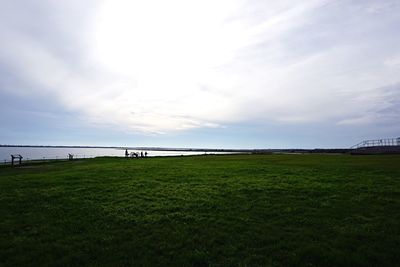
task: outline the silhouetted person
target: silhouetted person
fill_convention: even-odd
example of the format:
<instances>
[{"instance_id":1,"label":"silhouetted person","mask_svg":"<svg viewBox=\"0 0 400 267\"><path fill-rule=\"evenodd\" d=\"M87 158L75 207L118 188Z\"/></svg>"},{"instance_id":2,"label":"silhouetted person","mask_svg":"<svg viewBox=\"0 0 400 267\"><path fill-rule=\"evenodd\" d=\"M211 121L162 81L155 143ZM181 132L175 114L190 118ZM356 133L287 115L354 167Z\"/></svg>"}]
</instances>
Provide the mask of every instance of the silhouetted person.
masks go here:
<instances>
[{"instance_id":1,"label":"silhouetted person","mask_svg":"<svg viewBox=\"0 0 400 267\"><path fill-rule=\"evenodd\" d=\"M146 150L145 155L146 158L148 154L148 153Z\"/></svg>"},{"instance_id":2,"label":"silhouetted person","mask_svg":"<svg viewBox=\"0 0 400 267\"><path fill-rule=\"evenodd\" d=\"M128 157L129 155L127 148L125 151L125 157Z\"/></svg>"},{"instance_id":3,"label":"silhouetted person","mask_svg":"<svg viewBox=\"0 0 400 267\"><path fill-rule=\"evenodd\" d=\"M141 151L140 154L143 159L144 156L143 151Z\"/></svg>"}]
</instances>

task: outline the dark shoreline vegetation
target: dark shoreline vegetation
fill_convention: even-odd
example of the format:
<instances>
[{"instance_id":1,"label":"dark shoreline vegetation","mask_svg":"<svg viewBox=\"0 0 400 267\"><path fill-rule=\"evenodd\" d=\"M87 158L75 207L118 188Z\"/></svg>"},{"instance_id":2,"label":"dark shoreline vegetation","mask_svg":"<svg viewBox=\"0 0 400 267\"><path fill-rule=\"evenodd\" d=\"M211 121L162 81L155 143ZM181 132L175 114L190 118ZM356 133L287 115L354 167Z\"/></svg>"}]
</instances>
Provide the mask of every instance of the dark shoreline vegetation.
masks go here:
<instances>
[{"instance_id":1,"label":"dark shoreline vegetation","mask_svg":"<svg viewBox=\"0 0 400 267\"><path fill-rule=\"evenodd\" d=\"M261 148L255 149L249 149L209 148L184 148L162 147L140 147L118 146L82 146L78 145L74 146L60 145L14 145L0 144L0 149L1 147L22 148L82 148L93 149L97 148L106 149L132 150L163 151L188 152L221 152L244 153L262 154L275 153L348 153L354 150L350 148L323 148L301 149L296 148L284 149L265 149Z\"/></svg>"},{"instance_id":2,"label":"dark shoreline vegetation","mask_svg":"<svg viewBox=\"0 0 400 267\"><path fill-rule=\"evenodd\" d=\"M357 156L326 154L283 155L220 155L148 158L137 160L121 158L98 158L66 162L50 162L34 163L13 168L8 166L0 166L0 266L71 266L82 265L105 266L336 266L396 266L400 260L400 155Z\"/></svg>"}]
</instances>

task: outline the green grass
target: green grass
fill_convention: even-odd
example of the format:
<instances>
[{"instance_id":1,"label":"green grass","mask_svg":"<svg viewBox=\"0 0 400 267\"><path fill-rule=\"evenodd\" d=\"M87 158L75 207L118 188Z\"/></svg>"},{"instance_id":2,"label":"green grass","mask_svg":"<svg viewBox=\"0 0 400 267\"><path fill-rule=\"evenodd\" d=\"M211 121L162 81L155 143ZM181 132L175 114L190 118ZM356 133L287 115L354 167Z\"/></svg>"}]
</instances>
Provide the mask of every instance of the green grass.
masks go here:
<instances>
[{"instance_id":1,"label":"green grass","mask_svg":"<svg viewBox=\"0 0 400 267\"><path fill-rule=\"evenodd\" d=\"M135 159L101 158L70 162L52 162L12 168L0 167L0 266L72 266L81 265L104 266L366 266L398 266L400 261L400 156L296 155L228 155L224 156L206 156Z\"/></svg>"}]
</instances>

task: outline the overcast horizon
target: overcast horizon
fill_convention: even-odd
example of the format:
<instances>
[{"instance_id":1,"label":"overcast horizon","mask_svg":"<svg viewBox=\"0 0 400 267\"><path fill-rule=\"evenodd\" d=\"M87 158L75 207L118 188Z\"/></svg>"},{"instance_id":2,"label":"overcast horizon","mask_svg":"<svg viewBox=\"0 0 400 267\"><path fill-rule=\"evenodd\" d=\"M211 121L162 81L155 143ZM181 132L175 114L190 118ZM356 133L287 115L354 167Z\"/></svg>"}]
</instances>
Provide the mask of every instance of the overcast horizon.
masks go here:
<instances>
[{"instance_id":1,"label":"overcast horizon","mask_svg":"<svg viewBox=\"0 0 400 267\"><path fill-rule=\"evenodd\" d=\"M0 144L57 145L82 145L152 147L264 148L346 148L363 140L400 137L400 1L338 1L320 0L298 1L227 0L215 1L152 0L146 1L111 0L95 1L5 0L0 2Z\"/></svg>"}]
</instances>

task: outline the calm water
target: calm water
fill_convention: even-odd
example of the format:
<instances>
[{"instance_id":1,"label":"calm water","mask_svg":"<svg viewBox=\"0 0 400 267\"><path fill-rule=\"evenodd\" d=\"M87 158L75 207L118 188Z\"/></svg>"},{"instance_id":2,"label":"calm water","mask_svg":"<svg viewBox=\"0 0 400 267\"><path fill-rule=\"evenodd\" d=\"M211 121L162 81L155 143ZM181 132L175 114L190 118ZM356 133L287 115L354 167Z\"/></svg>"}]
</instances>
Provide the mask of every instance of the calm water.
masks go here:
<instances>
[{"instance_id":1,"label":"calm water","mask_svg":"<svg viewBox=\"0 0 400 267\"><path fill-rule=\"evenodd\" d=\"M10 154L19 154L23 156L23 160L42 159L64 159L68 158L68 154L73 154L75 158L90 158L100 156L116 156L125 157L125 150L115 149L93 148L42 148L20 147L0 147L0 163L4 163L4 161L10 161L11 159ZM149 157L156 156L167 156L190 155L195 155L204 154L204 152L187 152L165 151L147 151ZM128 152L142 152L139 150L128 150Z\"/></svg>"}]
</instances>

